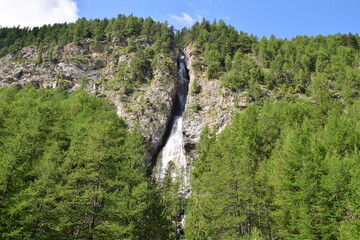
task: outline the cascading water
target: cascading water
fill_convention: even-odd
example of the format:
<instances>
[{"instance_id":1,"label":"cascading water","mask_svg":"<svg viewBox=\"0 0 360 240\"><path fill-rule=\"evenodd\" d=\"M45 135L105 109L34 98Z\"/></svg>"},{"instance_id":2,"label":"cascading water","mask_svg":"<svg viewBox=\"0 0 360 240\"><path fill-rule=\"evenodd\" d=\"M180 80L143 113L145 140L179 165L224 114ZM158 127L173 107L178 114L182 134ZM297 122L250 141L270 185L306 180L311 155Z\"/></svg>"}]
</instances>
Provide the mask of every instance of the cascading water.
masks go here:
<instances>
[{"instance_id":1,"label":"cascading water","mask_svg":"<svg viewBox=\"0 0 360 240\"><path fill-rule=\"evenodd\" d=\"M182 180L182 187L184 196L187 193L186 188L188 188L188 177L187 164L183 142L182 123L182 114L185 107L188 90L189 79L188 78L185 62L185 57L181 56L179 59L179 74L181 78L177 86L177 97L175 105L174 114L170 134L164 147L162 151L162 156L158 171L158 179L161 183L164 180L167 169L171 161L175 165L175 170L173 173L173 178L177 177L181 175L183 179Z\"/></svg>"},{"instance_id":2,"label":"cascading water","mask_svg":"<svg viewBox=\"0 0 360 240\"><path fill-rule=\"evenodd\" d=\"M157 177L159 182L162 182L164 180L167 170L171 162L175 168L171 176L173 180L180 177L181 181L180 193L183 198L188 198L190 194L189 183L189 176L183 141L183 135L182 131L183 129L182 122L183 118L182 115L185 107L188 91L188 87L189 81L186 67L185 62L185 57L181 56L179 59L179 74L181 79L178 83L177 88L177 98L175 102L174 111L173 110L174 115L172 121L171 130L165 146L163 147L161 161L158 165L158 172ZM184 213L182 214L181 225L183 226L185 222L185 217Z\"/></svg>"},{"instance_id":3,"label":"cascading water","mask_svg":"<svg viewBox=\"0 0 360 240\"><path fill-rule=\"evenodd\" d=\"M161 167L159 178L161 182L165 177L166 170L171 162L175 165L175 170L172 177L174 178L182 174L186 168L186 158L184 152L183 144L182 123L182 116L174 116L173 122L170 135L164 147L162 152ZM186 173L183 180L183 185L187 184Z\"/></svg>"}]
</instances>

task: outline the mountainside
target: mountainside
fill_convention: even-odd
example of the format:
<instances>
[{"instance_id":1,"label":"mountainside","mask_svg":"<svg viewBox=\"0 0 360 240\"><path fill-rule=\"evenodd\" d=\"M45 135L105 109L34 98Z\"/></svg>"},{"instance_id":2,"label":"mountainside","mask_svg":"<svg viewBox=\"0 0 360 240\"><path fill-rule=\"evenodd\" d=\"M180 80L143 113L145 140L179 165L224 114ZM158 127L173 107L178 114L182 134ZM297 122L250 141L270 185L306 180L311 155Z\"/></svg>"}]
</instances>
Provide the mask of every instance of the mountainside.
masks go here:
<instances>
[{"instance_id":1,"label":"mountainside","mask_svg":"<svg viewBox=\"0 0 360 240\"><path fill-rule=\"evenodd\" d=\"M29 28L0 28L0 223L0 237L7 239L54 239L61 234L67 239L357 239L360 233L360 194L358 190L360 175L359 155L360 141L359 115L360 61L360 36L351 33L311 37L301 36L291 39L261 38L239 31L222 21L211 23L205 20L178 31L167 24L132 16L120 15L114 19L92 20L80 19L75 23ZM167 158L158 179L153 170L164 154ZM166 155L161 151L170 135L173 141L181 141L166 147Z\"/></svg>"},{"instance_id":2,"label":"mountainside","mask_svg":"<svg viewBox=\"0 0 360 240\"><path fill-rule=\"evenodd\" d=\"M359 47L357 35L335 35L327 37L319 36L315 38L299 37L290 41L274 38L257 40L257 38L237 31L223 22L213 25L206 21L195 24L190 30L184 29L175 36L172 29L161 23L155 22L150 18L145 19L121 15L117 19L88 21L81 18L76 24L47 26L33 29L1 29L4 38L1 51L3 56L0 60L0 86L15 85L22 88L28 83L37 88L50 88L65 89L71 92L77 89L84 89L95 96L108 98L114 103L119 116L123 117L131 127L137 126L145 139L150 154L154 157L162 144L167 124L170 119L178 81L177 60L181 52L185 54L190 77L190 90L185 112L184 126L186 151L194 158L194 149L201 131L206 124L220 131L230 122L234 111L262 98L282 99L294 95L309 96L312 79L321 75L328 79L328 85L333 95L345 101L356 97L360 79L357 69L359 67L357 50ZM12 32L16 32L21 38L16 38ZM38 44L26 45L34 42Z\"/></svg>"},{"instance_id":3,"label":"mountainside","mask_svg":"<svg viewBox=\"0 0 360 240\"><path fill-rule=\"evenodd\" d=\"M200 72L196 72L193 66L197 61L193 53L194 48L191 44L184 49L190 76L190 89L186 106L184 122L185 148L192 159L196 159L195 147L200 137L201 132L206 125L218 132L221 132L226 125L230 124L234 112L243 106L246 106L249 102L244 93L232 93L222 86L220 85L220 81L215 79L209 82Z\"/></svg>"},{"instance_id":4,"label":"mountainside","mask_svg":"<svg viewBox=\"0 0 360 240\"><path fill-rule=\"evenodd\" d=\"M83 89L95 96L110 99L113 103L119 116L125 119L131 128L137 127L143 136L150 154L155 155L162 142L167 124L171 116L172 107L175 95L175 87L178 80L177 67L178 52L174 46L158 46L144 35L134 33L130 34L132 38L120 40L112 32L107 38L99 41L93 38L85 38L78 40L80 44L74 44L73 41L64 45L58 45L54 43L45 43L38 46L34 45L21 48L17 53L10 53L0 59L0 86L17 86L22 88L29 84L36 88L53 89L62 89L72 92L78 89ZM151 20L152 25L162 25ZM166 29L167 33L171 37L170 29Z\"/></svg>"}]
</instances>

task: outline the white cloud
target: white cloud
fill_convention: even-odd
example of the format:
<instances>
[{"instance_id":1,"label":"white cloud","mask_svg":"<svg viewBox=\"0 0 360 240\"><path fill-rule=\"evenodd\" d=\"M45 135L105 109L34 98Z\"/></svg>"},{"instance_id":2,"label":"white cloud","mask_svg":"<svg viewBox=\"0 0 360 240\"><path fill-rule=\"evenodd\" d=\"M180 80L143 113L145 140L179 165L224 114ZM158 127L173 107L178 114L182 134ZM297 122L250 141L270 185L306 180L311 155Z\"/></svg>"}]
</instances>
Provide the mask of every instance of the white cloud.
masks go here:
<instances>
[{"instance_id":1,"label":"white cloud","mask_svg":"<svg viewBox=\"0 0 360 240\"><path fill-rule=\"evenodd\" d=\"M182 13L182 16L178 16L170 14L170 18L175 21L179 24L185 26L183 25L188 26L192 26L195 22L195 21L191 16L186 13Z\"/></svg>"},{"instance_id":2,"label":"white cloud","mask_svg":"<svg viewBox=\"0 0 360 240\"><path fill-rule=\"evenodd\" d=\"M72 0L0 0L0 26L5 27L11 27L19 25L23 27L29 26L30 27L41 26L45 24L61 23L66 22L72 22L76 21L78 17L76 12L78 11L76 3Z\"/></svg>"}]
</instances>

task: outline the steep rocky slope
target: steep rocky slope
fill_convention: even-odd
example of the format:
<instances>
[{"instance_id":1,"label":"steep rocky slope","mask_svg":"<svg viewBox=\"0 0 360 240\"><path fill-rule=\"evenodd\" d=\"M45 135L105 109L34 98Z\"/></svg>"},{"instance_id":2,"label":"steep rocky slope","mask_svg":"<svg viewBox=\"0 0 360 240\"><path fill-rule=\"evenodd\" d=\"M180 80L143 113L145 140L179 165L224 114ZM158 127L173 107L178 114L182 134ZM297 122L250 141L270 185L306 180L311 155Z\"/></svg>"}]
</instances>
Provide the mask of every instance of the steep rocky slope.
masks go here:
<instances>
[{"instance_id":1,"label":"steep rocky slope","mask_svg":"<svg viewBox=\"0 0 360 240\"><path fill-rule=\"evenodd\" d=\"M152 71L146 74L146 80L132 88L130 93L117 77L122 66L127 70L131 64L135 54L119 43L113 42L108 46L102 47L92 42L88 41L80 47L71 43L61 47L55 47L48 49L40 49L36 46L25 47L16 55L10 54L0 59L0 86L15 85L22 88L29 84L37 88L52 89L50 88L65 89L71 92L79 89L83 89L96 96L110 99L113 103L119 116L125 119L131 128L138 128L147 144L149 159L156 154L162 144L168 122L171 116L178 78L177 63L178 54L175 49L172 58L162 56L157 59L152 59ZM193 47L190 45L183 50L185 55L190 79L190 88L184 115L184 122L185 148L189 157L195 158L195 146L199 139L200 134L205 124L219 132L231 121L231 116L235 110L247 104L247 99L240 93L233 93L220 86L219 80L208 80L204 75L204 71L195 71L193 65L197 63L199 56L193 55ZM147 49L152 46L142 46Z\"/></svg>"},{"instance_id":2,"label":"steep rocky slope","mask_svg":"<svg viewBox=\"0 0 360 240\"><path fill-rule=\"evenodd\" d=\"M88 41L80 46L71 43L61 47L44 48L40 49L36 46L25 47L16 55L10 54L0 59L0 87L14 85L22 88L29 84L37 88L49 89L54 88L67 90L71 92L79 89L83 89L96 96L110 99L113 103L119 116L125 119L131 128L138 128L147 144L148 151L151 155L155 154L162 143L168 120L170 119L176 83L178 81L177 66L176 61L178 57L175 53L173 57L162 55L156 59L149 59L152 65L151 70L147 71L143 79L129 90L118 76L122 69L127 72L135 58L135 53L115 41L107 45L101 45ZM151 50L151 46L143 44L142 48Z\"/></svg>"},{"instance_id":3,"label":"steep rocky slope","mask_svg":"<svg viewBox=\"0 0 360 240\"><path fill-rule=\"evenodd\" d=\"M187 99L187 103L184 115L184 122L185 146L188 156L194 159L195 157L195 146L199 139L200 134L204 126L208 125L211 129L215 129L219 133L225 126L231 122L232 113L248 103L247 98L241 93L233 93L220 86L219 80L208 80L205 76L205 71L195 71L194 66L195 64L199 64L199 56L194 55L194 49L192 45L188 45L184 50L187 62L187 66L189 71L190 83L190 91Z\"/></svg>"}]
</instances>

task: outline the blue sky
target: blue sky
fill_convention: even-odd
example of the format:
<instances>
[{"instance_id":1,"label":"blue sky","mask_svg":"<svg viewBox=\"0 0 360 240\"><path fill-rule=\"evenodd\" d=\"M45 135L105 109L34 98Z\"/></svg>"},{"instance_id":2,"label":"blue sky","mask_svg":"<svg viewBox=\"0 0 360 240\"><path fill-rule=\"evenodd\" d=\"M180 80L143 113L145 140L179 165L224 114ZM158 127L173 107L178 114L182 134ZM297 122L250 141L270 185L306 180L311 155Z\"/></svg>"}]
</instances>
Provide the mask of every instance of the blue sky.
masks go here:
<instances>
[{"instance_id":1,"label":"blue sky","mask_svg":"<svg viewBox=\"0 0 360 240\"><path fill-rule=\"evenodd\" d=\"M11 25L32 26L55 22L74 21L78 17L85 17L89 19L110 17L115 17L121 13L128 15L132 14L143 17L151 16L155 21L167 21L178 29L191 26L194 22L203 18L212 21L222 19L227 23L233 25L236 29L251 33L260 37L274 35L280 38L291 38L297 35L323 35L339 33L360 33L360 0L304 0L300 1L282 0L187 0L180 1L171 0L86 0L0 0L0 26L6 26Z\"/></svg>"},{"instance_id":2,"label":"blue sky","mask_svg":"<svg viewBox=\"0 0 360 240\"><path fill-rule=\"evenodd\" d=\"M222 19L227 23L232 25L238 30L242 30L246 32L254 34L260 37L264 35L269 36L272 34L280 38L289 38L299 35L316 35L320 34L324 35L338 33L356 33L360 31L360 0L301 0L252 0L190 0L176 1L154 0L150 1L128 0L77 0L79 9L79 15L92 18L114 17L119 13L132 14L144 17L150 16L156 20L163 21L167 20L177 28L181 28L184 26L190 26L190 23L199 19L205 18L211 21L214 19Z\"/></svg>"}]
</instances>

